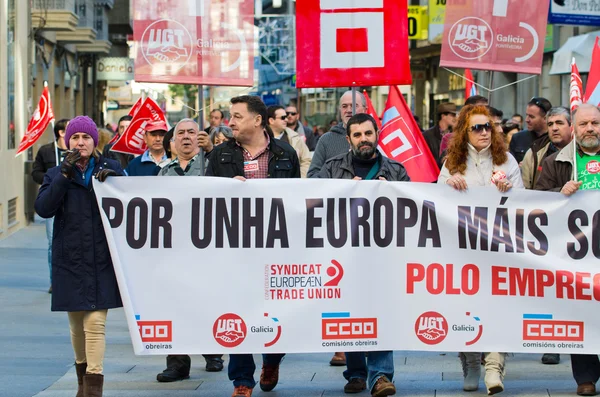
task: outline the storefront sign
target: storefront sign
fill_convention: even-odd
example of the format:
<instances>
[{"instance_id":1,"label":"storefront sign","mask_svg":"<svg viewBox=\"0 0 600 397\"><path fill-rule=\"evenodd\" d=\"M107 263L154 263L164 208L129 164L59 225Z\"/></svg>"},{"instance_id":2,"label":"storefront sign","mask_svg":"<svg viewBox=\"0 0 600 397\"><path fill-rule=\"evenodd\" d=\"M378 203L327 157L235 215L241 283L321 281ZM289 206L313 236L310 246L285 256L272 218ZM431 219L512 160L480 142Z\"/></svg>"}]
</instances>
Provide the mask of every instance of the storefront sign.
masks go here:
<instances>
[{"instance_id":1,"label":"storefront sign","mask_svg":"<svg viewBox=\"0 0 600 397\"><path fill-rule=\"evenodd\" d=\"M523 7L522 0L496 0L483 2L478 0L447 0L446 15L440 65L445 67L462 68L535 74L540 74L546 33L548 0L539 0L534 7Z\"/></svg>"},{"instance_id":2,"label":"storefront sign","mask_svg":"<svg viewBox=\"0 0 600 397\"><path fill-rule=\"evenodd\" d=\"M134 59L127 57L106 57L102 58L99 58L96 65L97 75L97 80L105 80L126 81L134 79Z\"/></svg>"},{"instance_id":3,"label":"storefront sign","mask_svg":"<svg viewBox=\"0 0 600 397\"><path fill-rule=\"evenodd\" d=\"M550 6L549 23L573 25L579 25L600 26L600 2L596 0L566 0L552 0Z\"/></svg>"},{"instance_id":4,"label":"storefront sign","mask_svg":"<svg viewBox=\"0 0 600 397\"><path fill-rule=\"evenodd\" d=\"M408 33L409 39L414 40L428 40L428 27L429 23L427 6L408 6Z\"/></svg>"}]
</instances>

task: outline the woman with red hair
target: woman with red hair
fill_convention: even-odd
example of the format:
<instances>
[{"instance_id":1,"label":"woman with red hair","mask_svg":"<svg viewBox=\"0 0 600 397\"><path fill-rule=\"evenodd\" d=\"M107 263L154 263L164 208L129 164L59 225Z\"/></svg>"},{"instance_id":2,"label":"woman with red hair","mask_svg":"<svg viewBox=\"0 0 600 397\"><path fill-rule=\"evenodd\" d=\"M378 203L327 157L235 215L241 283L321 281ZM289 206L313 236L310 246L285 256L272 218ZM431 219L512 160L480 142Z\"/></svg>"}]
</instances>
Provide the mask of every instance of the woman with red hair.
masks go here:
<instances>
[{"instance_id":1,"label":"woman with red hair","mask_svg":"<svg viewBox=\"0 0 600 397\"><path fill-rule=\"evenodd\" d=\"M453 135L450 141L447 156L438 179L438 183L445 183L460 191L464 191L473 186L494 186L501 192L506 192L512 188L524 188L518 163L508 151L503 136L493 128L493 124L487 106L467 105L460 112ZM484 353L485 363L485 383L489 396L504 391L503 379L505 370L505 353L490 352ZM468 391L478 390L481 371L480 366L481 353L473 352L465 352L460 354L464 377L463 390Z\"/></svg>"}]
</instances>

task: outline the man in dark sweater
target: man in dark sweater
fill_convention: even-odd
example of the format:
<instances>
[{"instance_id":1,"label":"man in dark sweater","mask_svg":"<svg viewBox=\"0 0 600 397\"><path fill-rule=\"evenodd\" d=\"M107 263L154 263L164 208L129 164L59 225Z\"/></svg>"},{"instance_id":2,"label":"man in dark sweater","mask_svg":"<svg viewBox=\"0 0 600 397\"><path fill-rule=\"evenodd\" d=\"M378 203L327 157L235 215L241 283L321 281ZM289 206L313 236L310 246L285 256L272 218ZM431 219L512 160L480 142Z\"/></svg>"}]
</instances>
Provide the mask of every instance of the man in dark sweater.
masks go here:
<instances>
[{"instance_id":1,"label":"man in dark sweater","mask_svg":"<svg viewBox=\"0 0 600 397\"><path fill-rule=\"evenodd\" d=\"M346 130L351 151L328 160L317 176L323 178L362 180L401 181L411 181L405 169L400 163L381 155L377 149L378 141L378 131L375 119L367 114L357 114L349 119ZM343 374L348 382L344 388L344 393L359 393L368 388L373 396L381 397L395 394L396 390L392 381L394 373L393 351L369 351L365 366L365 352L346 352L347 369Z\"/></svg>"},{"instance_id":2,"label":"man in dark sweater","mask_svg":"<svg viewBox=\"0 0 600 397\"><path fill-rule=\"evenodd\" d=\"M160 120L151 122L146 125L144 137L145 142L148 149L141 155L133 159L129 164L125 170L128 176L156 176L162 168L171 161L166 155L163 144L163 140L168 128L165 122Z\"/></svg>"},{"instance_id":3,"label":"man in dark sweater","mask_svg":"<svg viewBox=\"0 0 600 397\"><path fill-rule=\"evenodd\" d=\"M34 181L41 185L47 171L51 168L55 167L63 161L66 150L66 147L64 138L66 127L69 121L68 119L62 119L54 124L54 130L55 140L45 145L41 146L37 153L33 166L32 175ZM54 217L46 218L46 233L48 241L48 264L50 275L50 287L48 291L50 294L52 290L52 245Z\"/></svg>"},{"instance_id":4,"label":"man in dark sweater","mask_svg":"<svg viewBox=\"0 0 600 397\"><path fill-rule=\"evenodd\" d=\"M352 91L346 91L340 99L339 105L339 109L343 125L335 125L318 140L307 176L310 178L317 175L327 160L341 154L347 153L351 148L346 138L346 131L345 126L349 119L353 116L352 107ZM356 113L366 113L367 109L366 100L363 94L357 91L355 96L356 100Z\"/></svg>"}]
</instances>

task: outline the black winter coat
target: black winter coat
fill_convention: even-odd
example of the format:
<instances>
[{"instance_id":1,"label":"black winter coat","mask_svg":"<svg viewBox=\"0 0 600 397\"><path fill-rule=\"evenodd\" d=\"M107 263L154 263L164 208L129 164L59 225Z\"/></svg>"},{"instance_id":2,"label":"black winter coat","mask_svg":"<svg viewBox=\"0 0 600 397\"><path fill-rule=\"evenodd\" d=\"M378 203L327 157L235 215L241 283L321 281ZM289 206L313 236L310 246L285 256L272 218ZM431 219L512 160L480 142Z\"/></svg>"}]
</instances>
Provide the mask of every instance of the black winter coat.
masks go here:
<instances>
[{"instance_id":1,"label":"black winter coat","mask_svg":"<svg viewBox=\"0 0 600 397\"><path fill-rule=\"evenodd\" d=\"M206 171L207 176L233 177L238 176L244 176L244 161L242 148L232 139L214 148L208 157L208 167ZM270 153L270 157L268 171L268 178L300 178L300 167L298 157L296 151L287 143L271 138L268 149Z\"/></svg>"},{"instance_id":2,"label":"black winter coat","mask_svg":"<svg viewBox=\"0 0 600 397\"><path fill-rule=\"evenodd\" d=\"M541 146L548 142L547 133L542 135L538 137L534 131L524 130L513 135L509 147L510 152L520 165L523 160L525 155L528 150L533 147L535 142L539 140L545 141L545 143L542 142Z\"/></svg>"},{"instance_id":3,"label":"black winter coat","mask_svg":"<svg viewBox=\"0 0 600 397\"><path fill-rule=\"evenodd\" d=\"M56 153L54 143L51 143L41 146L36 155L35 160L33 164L32 175L34 181L39 184L43 183L44 176L48 170L56 166ZM60 158L59 163L63 161L65 150L61 149L58 149L59 154Z\"/></svg>"},{"instance_id":4,"label":"black winter coat","mask_svg":"<svg viewBox=\"0 0 600 397\"><path fill-rule=\"evenodd\" d=\"M47 172L35 203L35 210L43 218L55 217L52 246L52 311L88 311L121 307L122 303L104 230L92 182L87 187L75 180L68 179L61 174L60 167L54 167ZM119 176L124 174L118 162L100 157L96 162L93 172L94 177L103 167L115 170Z\"/></svg>"},{"instance_id":5,"label":"black winter coat","mask_svg":"<svg viewBox=\"0 0 600 397\"><path fill-rule=\"evenodd\" d=\"M352 179L356 176L353 164L352 163L352 152L348 152L347 154L340 155L328 160L319 173L314 176L316 178L344 179ZM379 170L373 179L377 180L379 177L383 177L388 181L411 181L403 165L380 154L378 154L380 165Z\"/></svg>"}]
</instances>

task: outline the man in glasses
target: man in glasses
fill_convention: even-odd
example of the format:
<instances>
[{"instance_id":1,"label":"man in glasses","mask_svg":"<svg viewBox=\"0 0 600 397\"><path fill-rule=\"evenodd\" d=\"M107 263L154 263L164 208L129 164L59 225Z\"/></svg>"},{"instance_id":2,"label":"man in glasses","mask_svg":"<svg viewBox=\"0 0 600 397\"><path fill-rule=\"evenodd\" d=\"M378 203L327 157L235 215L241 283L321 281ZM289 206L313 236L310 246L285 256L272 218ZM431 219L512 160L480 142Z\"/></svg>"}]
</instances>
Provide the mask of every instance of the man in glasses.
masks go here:
<instances>
[{"instance_id":1,"label":"man in glasses","mask_svg":"<svg viewBox=\"0 0 600 397\"><path fill-rule=\"evenodd\" d=\"M549 141L547 133L548 132L546 120L546 116L552 107L551 103L546 98L534 97L528 103L526 113L526 121L527 129L516 134L512 138L509 147L511 154L514 156L518 163L522 162L526 152L533 147L539 148L545 146Z\"/></svg>"},{"instance_id":2,"label":"man in glasses","mask_svg":"<svg viewBox=\"0 0 600 397\"><path fill-rule=\"evenodd\" d=\"M144 140L148 149L141 155L135 158L130 162L125 170L128 176L156 176L164 166L168 164L170 160L167 156L163 145L163 141L168 129L163 120L149 122L146 126L144 136Z\"/></svg>"},{"instance_id":3,"label":"man in glasses","mask_svg":"<svg viewBox=\"0 0 600 397\"><path fill-rule=\"evenodd\" d=\"M449 102L443 102L437 108L437 112L438 120L436 125L432 128L424 132L423 136L439 168L441 169L442 163L441 143L443 138L446 134L451 133L453 127L455 126L457 118L456 119L457 108L456 104Z\"/></svg>"},{"instance_id":4,"label":"man in glasses","mask_svg":"<svg viewBox=\"0 0 600 397\"><path fill-rule=\"evenodd\" d=\"M287 127L293 130L299 134L305 142L310 151L314 151L316 146L316 138L313 132L310 128L306 127L299 121L300 117L299 113L296 107L297 106L289 105L285 109L287 118L286 119Z\"/></svg>"},{"instance_id":5,"label":"man in glasses","mask_svg":"<svg viewBox=\"0 0 600 397\"><path fill-rule=\"evenodd\" d=\"M285 109L283 106L276 105L267 107L268 123L270 128L275 138L287 143L291 145L297 153L300 163L301 177L306 179L312 156L306 144L297 132L287 127L286 121L287 117Z\"/></svg>"}]
</instances>

